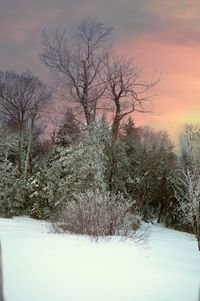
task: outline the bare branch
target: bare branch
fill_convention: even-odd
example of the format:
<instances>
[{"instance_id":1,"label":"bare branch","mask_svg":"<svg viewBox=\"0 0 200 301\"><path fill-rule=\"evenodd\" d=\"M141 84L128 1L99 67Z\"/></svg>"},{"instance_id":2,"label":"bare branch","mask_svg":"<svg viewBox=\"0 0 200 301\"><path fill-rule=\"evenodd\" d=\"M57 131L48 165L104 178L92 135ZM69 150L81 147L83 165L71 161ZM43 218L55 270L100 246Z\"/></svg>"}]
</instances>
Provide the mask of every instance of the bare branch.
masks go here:
<instances>
[{"instance_id":1,"label":"bare branch","mask_svg":"<svg viewBox=\"0 0 200 301\"><path fill-rule=\"evenodd\" d=\"M107 58L106 65L107 73L108 87L106 93L106 97L112 101L114 105L115 109L115 116L113 122L113 136L117 137L121 120L128 115L135 112L148 113L152 111L147 108L153 96L146 93L153 88L160 80L160 78L147 82L141 79L142 73L142 69L134 64L134 59L126 56L119 56L113 52L112 55Z\"/></svg>"},{"instance_id":2,"label":"bare branch","mask_svg":"<svg viewBox=\"0 0 200 301\"><path fill-rule=\"evenodd\" d=\"M42 43L43 45L43 52L41 55L41 60L53 73L59 81L59 87L64 95L66 100L69 102L75 102L81 106L84 112L86 123L89 124L96 118L96 107L98 102L105 92L106 87L106 83L104 74L105 70L105 61L109 48L106 44L108 36L109 36L112 30L111 28L99 23L94 22L90 23L83 21L81 25L79 26L77 35L78 41L77 46L73 48L72 52L67 41L67 37L65 32L56 32L54 36L51 38L44 32Z\"/></svg>"}]
</instances>

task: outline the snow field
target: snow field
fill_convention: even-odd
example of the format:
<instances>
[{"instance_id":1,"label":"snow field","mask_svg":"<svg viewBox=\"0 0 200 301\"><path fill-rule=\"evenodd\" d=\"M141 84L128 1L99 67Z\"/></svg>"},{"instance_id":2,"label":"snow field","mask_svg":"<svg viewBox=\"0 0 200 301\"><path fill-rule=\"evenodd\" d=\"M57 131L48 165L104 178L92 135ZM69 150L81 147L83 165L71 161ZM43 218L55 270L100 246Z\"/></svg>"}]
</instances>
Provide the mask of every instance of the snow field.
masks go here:
<instances>
[{"instance_id":1,"label":"snow field","mask_svg":"<svg viewBox=\"0 0 200 301\"><path fill-rule=\"evenodd\" d=\"M158 225L150 225L151 232L148 242L141 246L130 240L122 241L118 238L114 238L110 241L102 240L95 242L83 236L56 234L49 233L49 228L47 223L24 217L10 219L0 219L0 237L2 242L4 278L5 301L136 301L197 301L200 282L200 256L194 236L189 234L167 229Z\"/></svg>"}]
</instances>

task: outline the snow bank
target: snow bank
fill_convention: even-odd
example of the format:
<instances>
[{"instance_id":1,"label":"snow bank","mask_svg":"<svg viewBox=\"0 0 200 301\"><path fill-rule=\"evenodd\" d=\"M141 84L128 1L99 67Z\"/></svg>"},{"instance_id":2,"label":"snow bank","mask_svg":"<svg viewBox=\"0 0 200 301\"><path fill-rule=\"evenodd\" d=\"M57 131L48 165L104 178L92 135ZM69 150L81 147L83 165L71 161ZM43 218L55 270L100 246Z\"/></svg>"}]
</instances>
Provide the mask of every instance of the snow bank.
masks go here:
<instances>
[{"instance_id":1,"label":"snow bank","mask_svg":"<svg viewBox=\"0 0 200 301\"><path fill-rule=\"evenodd\" d=\"M151 233L148 243L140 247L130 240L123 242L117 238L107 241L93 242L86 237L79 237L74 235L50 234L47 223L21 217L12 219L0 219L0 237L2 242L4 274L4 284L6 301L147 301L197 301L198 290L200 282L200 256L194 236L189 234L167 229L158 225L151 225Z\"/></svg>"}]
</instances>

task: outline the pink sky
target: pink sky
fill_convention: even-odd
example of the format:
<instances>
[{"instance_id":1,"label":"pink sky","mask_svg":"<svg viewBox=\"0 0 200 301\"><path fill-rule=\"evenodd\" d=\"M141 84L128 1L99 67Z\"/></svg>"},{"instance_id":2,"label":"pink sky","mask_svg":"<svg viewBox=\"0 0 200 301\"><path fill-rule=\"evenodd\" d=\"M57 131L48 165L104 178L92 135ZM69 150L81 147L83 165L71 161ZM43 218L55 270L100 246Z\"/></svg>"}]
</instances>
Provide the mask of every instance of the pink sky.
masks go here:
<instances>
[{"instance_id":1,"label":"pink sky","mask_svg":"<svg viewBox=\"0 0 200 301\"><path fill-rule=\"evenodd\" d=\"M158 85L153 103L155 113L150 115L148 114L136 116L136 120L140 124L144 123L159 129L166 129L170 134L174 138L184 123L200 123L200 62L199 57L200 49L200 45L182 45L174 43L175 44L164 44L150 37L143 37L131 40L119 47L121 51L135 56L138 64L144 66L144 70L146 70L147 78L151 78L155 74L161 73L162 80Z\"/></svg>"},{"instance_id":2,"label":"pink sky","mask_svg":"<svg viewBox=\"0 0 200 301\"><path fill-rule=\"evenodd\" d=\"M114 26L114 34L113 41L119 50L135 57L138 64L144 66L144 76L148 78L155 74L161 73L163 78L156 90L157 96L154 101L155 114L135 117L138 124L147 124L159 129L166 129L174 137L182 125L187 122L200 123L200 62L199 58L200 48L200 0L194 0L77 0L1 0L0 7L0 65L3 70L15 69L20 72L28 68L44 79L48 79L48 72L39 60L41 35L44 28L50 32L54 32L58 28L65 29L72 34L74 29L79 25L82 19L93 20Z\"/></svg>"}]
</instances>

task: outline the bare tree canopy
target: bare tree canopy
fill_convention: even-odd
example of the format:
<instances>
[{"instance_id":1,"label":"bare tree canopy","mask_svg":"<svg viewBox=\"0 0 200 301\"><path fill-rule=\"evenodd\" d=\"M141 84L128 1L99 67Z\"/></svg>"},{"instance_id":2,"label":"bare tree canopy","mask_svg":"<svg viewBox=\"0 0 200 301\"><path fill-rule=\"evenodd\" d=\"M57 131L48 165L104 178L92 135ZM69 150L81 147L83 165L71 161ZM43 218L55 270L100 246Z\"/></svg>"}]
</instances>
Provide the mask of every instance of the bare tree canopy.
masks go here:
<instances>
[{"instance_id":1,"label":"bare tree canopy","mask_svg":"<svg viewBox=\"0 0 200 301\"><path fill-rule=\"evenodd\" d=\"M51 97L51 93L43 83L35 76L29 71L19 74L13 71L8 71L4 72L0 72L0 114L2 122L9 124L16 127L21 130L25 127L31 122L32 126L36 120L41 111L50 99Z\"/></svg>"},{"instance_id":2,"label":"bare tree canopy","mask_svg":"<svg viewBox=\"0 0 200 301\"><path fill-rule=\"evenodd\" d=\"M108 170L108 178L109 188L112 192L112 186L114 171L114 167L116 164L116 151L115 146L118 136L121 122L123 118L135 112L150 112L150 103L152 96L148 94L148 91L152 89L159 81L159 79L147 82L141 79L142 75L142 70L133 62L133 58L128 58L125 56L118 56L115 52L111 52L107 58L106 64L107 78L107 82L106 97L110 102L109 109L114 115L112 123L112 142L110 156L110 162Z\"/></svg>"},{"instance_id":3,"label":"bare tree canopy","mask_svg":"<svg viewBox=\"0 0 200 301\"><path fill-rule=\"evenodd\" d=\"M88 23L84 21L79 27L76 39L75 46L69 45L66 33L56 31L53 37L49 37L45 32L42 39L43 51L41 58L42 62L46 65L59 81L60 87L60 96L79 108L79 113L83 115L88 125L95 120L96 115L97 103L104 93L106 88L105 73L105 62L109 49L108 38L113 28L107 27L103 24L94 22Z\"/></svg>"},{"instance_id":4,"label":"bare tree canopy","mask_svg":"<svg viewBox=\"0 0 200 301\"><path fill-rule=\"evenodd\" d=\"M38 120L40 116L42 110L49 101L51 97L51 93L47 86L42 83L39 78L33 75L30 71L26 71L25 73L19 74L13 71L8 71L6 72L0 72L0 114L1 122L13 129L19 132L18 153L18 168L19 174L22 174L22 152L24 141L24 130L28 129L30 135L27 150L24 175L24 178L26 178L28 169L28 165L30 157L31 147L32 142L33 138L33 133L39 130L38 124Z\"/></svg>"},{"instance_id":5,"label":"bare tree canopy","mask_svg":"<svg viewBox=\"0 0 200 301\"><path fill-rule=\"evenodd\" d=\"M113 51L107 58L106 66L107 72L107 78L108 84L106 92L106 97L111 100L111 104L110 111L114 113L114 117L112 127L113 137L117 137L121 120L128 115L135 112L139 112L143 113L147 112L151 112L151 107L150 107L152 95L149 94L149 90L150 90L160 81L159 77L155 79L148 82L142 79L142 68L138 67L134 62L133 58L129 58L125 56L119 56Z\"/></svg>"},{"instance_id":6,"label":"bare tree canopy","mask_svg":"<svg viewBox=\"0 0 200 301\"><path fill-rule=\"evenodd\" d=\"M113 29L101 23L94 22L90 23L84 21L79 27L74 45L72 40L69 42L65 32L56 31L53 38L44 33L42 41L43 49L41 56L41 60L50 70L55 75L59 85L59 93L62 99L67 100L70 105L76 109L76 116L83 114L87 125L96 120L97 110L109 111L114 112L113 129L113 135L117 137L120 121L126 116L134 112L150 112L149 106L152 96L148 92L160 81L159 77L148 82L142 79L143 75L142 69L137 66L132 58L117 55L109 43L109 37Z\"/></svg>"}]
</instances>

